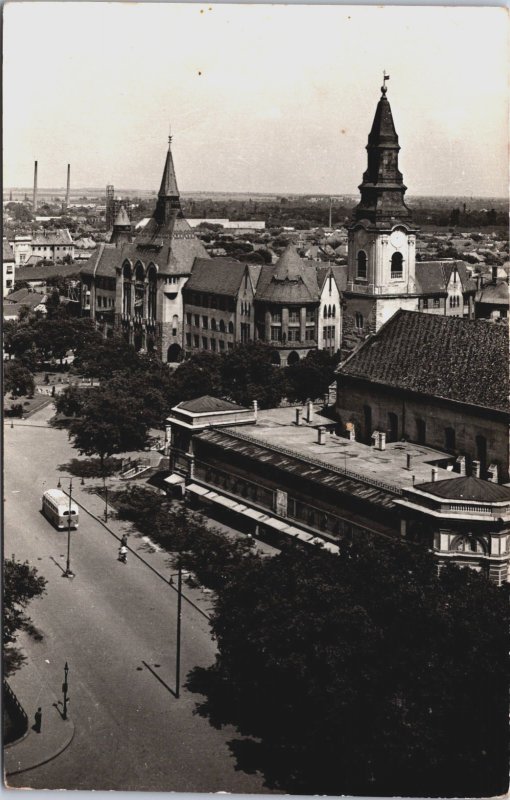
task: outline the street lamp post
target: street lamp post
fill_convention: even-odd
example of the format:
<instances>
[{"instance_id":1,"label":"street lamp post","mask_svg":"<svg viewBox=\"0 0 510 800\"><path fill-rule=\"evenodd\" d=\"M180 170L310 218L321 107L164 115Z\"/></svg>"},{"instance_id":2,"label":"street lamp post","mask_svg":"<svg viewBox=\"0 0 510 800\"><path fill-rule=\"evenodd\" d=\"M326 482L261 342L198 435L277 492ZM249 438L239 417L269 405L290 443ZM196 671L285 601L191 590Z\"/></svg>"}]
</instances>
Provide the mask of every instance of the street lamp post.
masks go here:
<instances>
[{"instance_id":1,"label":"street lamp post","mask_svg":"<svg viewBox=\"0 0 510 800\"><path fill-rule=\"evenodd\" d=\"M176 699L179 699L180 693L180 682L181 660L181 641L182 619L182 581L183 571L180 566L177 575L178 580L177 585L177 614L176 659L176 676L175 681L176 685L175 692ZM173 579L174 575L170 575L170 585L173 585Z\"/></svg>"},{"instance_id":2,"label":"street lamp post","mask_svg":"<svg viewBox=\"0 0 510 800\"><path fill-rule=\"evenodd\" d=\"M69 701L67 696L68 688L68 676L69 668L66 660L64 668L64 683L62 684L63 700L63 712L62 716L65 721L67 718L67 705Z\"/></svg>"},{"instance_id":3,"label":"street lamp post","mask_svg":"<svg viewBox=\"0 0 510 800\"><path fill-rule=\"evenodd\" d=\"M74 577L74 573L71 571L70 564L70 554L71 532L71 517L72 495L72 479L70 479L69 488L69 502L68 513L67 550L66 569L64 573L64 577Z\"/></svg>"},{"instance_id":4,"label":"street lamp post","mask_svg":"<svg viewBox=\"0 0 510 800\"><path fill-rule=\"evenodd\" d=\"M105 498L105 504L104 519L106 523L108 520L108 488L106 485L106 479L104 475L103 477L104 494Z\"/></svg>"}]
</instances>

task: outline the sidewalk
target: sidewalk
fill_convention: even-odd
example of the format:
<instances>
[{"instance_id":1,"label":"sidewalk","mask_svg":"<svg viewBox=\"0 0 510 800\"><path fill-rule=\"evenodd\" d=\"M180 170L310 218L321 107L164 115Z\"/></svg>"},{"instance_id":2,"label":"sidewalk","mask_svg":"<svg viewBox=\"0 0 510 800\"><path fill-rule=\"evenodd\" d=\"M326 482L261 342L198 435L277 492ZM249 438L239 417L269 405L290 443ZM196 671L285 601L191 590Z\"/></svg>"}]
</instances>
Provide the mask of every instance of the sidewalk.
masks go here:
<instances>
[{"instance_id":1,"label":"sidewalk","mask_svg":"<svg viewBox=\"0 0 510 800\"><path fill-rule=\"evenodd\" d=\"M58 701L52 690L46 685L34 663L27 657L26 662L8 680L9 685L23 707L28 717L28 730L24 737L4 748L4 768L6 776L24 772L52 760L65 750L72 741L74 734L74 725L71 719L63 720L62 715L62 700ZM40 706L42 713L41 733L35 732L32 727L34 723L34 714Z\"/></svg>"}]
</instances>

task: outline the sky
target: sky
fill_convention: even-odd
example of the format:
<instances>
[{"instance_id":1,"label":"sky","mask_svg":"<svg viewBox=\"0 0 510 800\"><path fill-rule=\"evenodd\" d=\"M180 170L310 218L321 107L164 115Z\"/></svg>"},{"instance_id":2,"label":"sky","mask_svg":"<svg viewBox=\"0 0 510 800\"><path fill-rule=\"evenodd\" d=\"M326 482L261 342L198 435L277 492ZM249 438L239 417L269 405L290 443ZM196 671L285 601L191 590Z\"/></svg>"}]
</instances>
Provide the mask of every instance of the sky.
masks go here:
<instances>
[{"instance_id":1,"label":"sky","mask_svg":"<svg viewBox=\"0 0 510 800\"><path fill-rule=\"evenodd\" d=\"M111 182L120 189L159 189L170 125L175 166L180 191L355 194L366 166L366 146L385 69L390 76L388 94L401 147L400 166L410 195L507 196L508 184L508 13L504 8L464 7L217 5L154 3L8 2L4 8L4 188L32 186L34 160L38 160L39 188L65 186L67 163L71 163L71 187L102 187Z\"/></svg>"}]
</instances>

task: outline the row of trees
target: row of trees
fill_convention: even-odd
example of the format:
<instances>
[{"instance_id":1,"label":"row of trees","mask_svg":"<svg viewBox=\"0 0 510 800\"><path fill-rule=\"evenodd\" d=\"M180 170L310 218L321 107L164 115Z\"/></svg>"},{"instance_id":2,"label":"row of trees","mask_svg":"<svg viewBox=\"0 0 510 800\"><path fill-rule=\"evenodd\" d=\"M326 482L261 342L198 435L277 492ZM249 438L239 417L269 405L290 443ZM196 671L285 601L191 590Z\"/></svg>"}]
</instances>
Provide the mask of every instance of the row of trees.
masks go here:
<instances>
[{"instance_id":1,"label":"row of trees","mask_svg":"<svg viewBox=\"0 0 510 800\"><path fill-rule=\"evenodd\" d=\"M219 649L215 664L208 669L196 668L188 677L188 688L204 696L196 709L216 726L233 725L241 736L229 743L241 769L262 771L268 787L281 793L338 795L489 796L505 793L508 784L507 751L508 592L471 571L448 566L439 573L432 553L397 542L360 539L340 543L340 555L290 542L274 557L260 556L245 538L233 541L218 531L208 529L198 513L164 502L151 491L133 487L116 498L120 518L131 520L173 554L172 563L192 571L198 582L214 591L212 629Z\"/></svg>"},{"instance_id":2,"label":"row of trees","mask_svg":"<svg viewBox=\"0 0 510 800\"><path fill-rule=\"evenodd\" d=\"M17 633L23 629L31 629L32 623L25 610L31 601L45 593L47 580L38 574L37 568L31 567L28 562L17 561L14 556L4 560L3 581L3 640L4 674L9 676L25 659L15 645Z\"/></svg>"},{"instance_id":3,"label":"row of trees","mask_svg":"<svg viewBox=\"0 0 510 800\"><path fill-rule=\"evenodd\" d=\"M277 406L285 396L300 403L324 394L334 378L335 358L324 352L313 352L299 364L283 370L272 364L270 348L260 342L241 345L224 355L201 353L194 355L171 373L165 365L149 356L136 353L134 349L117 338L83 346L76 354L74 368L83 375L100 381L100 386L93 389L70 386L56 399L57 412L73 419L70 424L70 435L79 452L88 455L99 455L102 468L107 457L118 453L142 449L147 444L150 428L160 427L169 410L179 402L207 394L228 399L245 406L256 400L261 408ZM119 366L112 374L112 365Z\"/></svg>"}]
</instances>

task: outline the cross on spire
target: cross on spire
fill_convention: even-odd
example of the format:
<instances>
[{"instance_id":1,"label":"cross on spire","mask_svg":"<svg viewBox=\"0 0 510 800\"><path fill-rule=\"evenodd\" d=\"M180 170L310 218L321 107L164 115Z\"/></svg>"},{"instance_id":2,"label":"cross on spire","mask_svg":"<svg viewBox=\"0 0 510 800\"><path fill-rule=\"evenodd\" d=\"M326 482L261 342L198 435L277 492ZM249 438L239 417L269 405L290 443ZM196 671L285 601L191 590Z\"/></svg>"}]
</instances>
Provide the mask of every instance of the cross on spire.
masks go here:
<instances>
[{"instance_id":1,"label":"cross on spire","mask_svg":"<svg viewBox=\"0 0 510 800\"><path fill-rule=\"evenodd\" d=\"M169 146L172 142L172 138L171 123L169 123L169 131L168 140Z\"/></svg>"},{"instance_id":2,"label":"cross on spire","mask_svg":"<svg viewBox=\"0 0 510 800\"><path fill-rule=\"evenodd\" d=\"M386 74L386 70L383 70L383 84L381 88L381 91L383 95L385 95L387 91L386 81L390 79L390 76Z\"/></svg>"}]
</instances>

